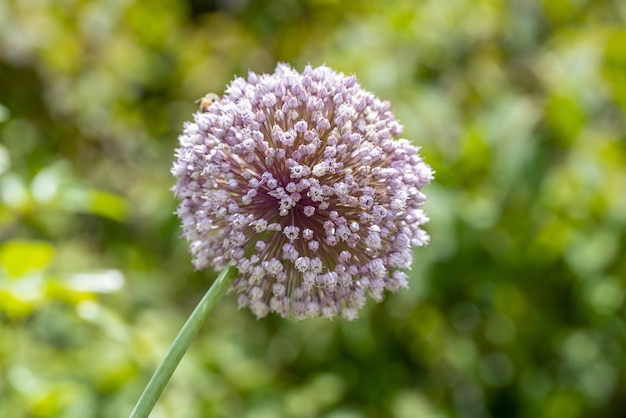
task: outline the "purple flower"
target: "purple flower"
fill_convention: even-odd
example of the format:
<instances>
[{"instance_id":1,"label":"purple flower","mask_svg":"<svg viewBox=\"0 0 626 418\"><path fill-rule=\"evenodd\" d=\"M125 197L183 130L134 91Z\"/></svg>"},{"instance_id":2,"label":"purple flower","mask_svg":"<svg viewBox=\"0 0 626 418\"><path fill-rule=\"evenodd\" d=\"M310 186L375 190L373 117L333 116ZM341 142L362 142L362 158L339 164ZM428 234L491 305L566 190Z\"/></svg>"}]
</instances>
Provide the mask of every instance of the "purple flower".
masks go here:
<instances>
[{"instance_id":1,"label":"purple flower","mask_svg":"<svg viewBox=\"0 0 626 418\"><path fill-rule=\"evenodd\" d=\"M382 301L384 289L394 291L407 286L407 276L402 270L411 267L413 247L427 244L430 236L420 227L429 220L421 209L426 197L420 190L433 179L433 172L418 153L419 149L406 139L395 139L402 135L402 127L394 118L389 105L360 87L354 76L346 76L327 67L307 68L300 74L285 64L279 64L273 74L258 75L250 72L247 80L236 78L227 89L224 97L194 115L194 122L185 123L172 172L178 180L174 190L181 202L177 212L182 222L183 234L189 243L195 267L199 269L211 265L220 270L232 263L239 271L231 290L237 291L240 308L247 306L260 318L271 312L298 318L341 315L347 319L354 319L368 296Z\"/></svg>"}]
</instances>

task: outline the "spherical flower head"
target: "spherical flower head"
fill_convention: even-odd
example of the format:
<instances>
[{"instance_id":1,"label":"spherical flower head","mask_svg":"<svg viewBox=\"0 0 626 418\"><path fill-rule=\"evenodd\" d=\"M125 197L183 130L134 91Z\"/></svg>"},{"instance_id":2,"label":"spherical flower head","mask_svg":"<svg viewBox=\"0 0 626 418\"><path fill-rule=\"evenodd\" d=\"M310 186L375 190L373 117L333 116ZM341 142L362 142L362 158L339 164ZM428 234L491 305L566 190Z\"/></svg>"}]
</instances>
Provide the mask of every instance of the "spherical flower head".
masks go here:
<instances>
[{"instance_id":1,"label":"spherical flower head","mask_svg":"<svg viewBox=\"0 0 626 418\"><path fill-rule=\"evenodd\" d=\"M249 307L259 319L271 312L300 319L321 316L330 318L339 315L347 319L356 318L368 295L377 301L382 300L385 289L394 291L407 286L407 275L402 271L412 264L412 247L426 245L430 236L420 227L429 220L422 209L425 199L421 189L433 179L433 172L418 153L419 149L406 139L399 139L403 128L394 118L389 105L361 88L355 77L337 73L327 67L307 68L301 74L285 64L279 64L273 74L258 75L250 72L247 79L236 78L227 89L224 96L195 114L194 121L185 123L172 171L178 181L173 191L181 201L177 211L196 268L236 266L238 273L231 290L237 292L239 307Z\"/></svg>"}]
</instances>

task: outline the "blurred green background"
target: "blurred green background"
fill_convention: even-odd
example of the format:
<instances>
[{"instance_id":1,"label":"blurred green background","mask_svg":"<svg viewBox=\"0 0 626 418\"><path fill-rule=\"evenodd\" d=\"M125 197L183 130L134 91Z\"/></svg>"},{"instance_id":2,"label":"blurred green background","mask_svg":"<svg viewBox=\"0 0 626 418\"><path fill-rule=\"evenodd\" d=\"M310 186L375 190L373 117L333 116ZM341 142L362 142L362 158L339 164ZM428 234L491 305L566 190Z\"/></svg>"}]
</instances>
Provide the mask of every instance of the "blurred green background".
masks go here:
<instances>
[{"instance_id":1,"label":"blurred green background","mask_svg":"<svg viewBox=\"0 0 626 418\"><path fill-rule=\"evenodd\" d=\"M429 0L425 1L165 0L0 0L0 401L0 417L125 417L183 322L217 274L211 271L194 272L175 217L170 169L181 126L198 107L193 101L210 91L220 93L235 75L272 71L278 61L287 61L300 71L309 62L356 74L364 88L391 102L407 136L423 147L423 155L436 171L436 181L426 188L432 244L416 251L410 289L388 297L381 305L370 302L357 322L313 320L298 323L271 316L258 322L248 310L237 311L233 294L221 302L178 369L152 417L436 418L453 417L626 417L626 257L626 2L618 0Z\"/></svg>"}]
</instances>

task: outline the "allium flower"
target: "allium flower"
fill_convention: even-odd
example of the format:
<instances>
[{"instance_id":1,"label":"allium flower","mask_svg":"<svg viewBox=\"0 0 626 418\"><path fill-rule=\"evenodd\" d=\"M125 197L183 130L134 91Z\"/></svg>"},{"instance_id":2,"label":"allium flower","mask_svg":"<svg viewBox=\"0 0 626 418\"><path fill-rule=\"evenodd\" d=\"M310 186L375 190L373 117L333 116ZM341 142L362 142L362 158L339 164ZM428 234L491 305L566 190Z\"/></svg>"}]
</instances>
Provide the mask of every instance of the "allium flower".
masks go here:
<instances>
[{"instance_id":1,"label":"allium flower","mask_svg":"<svg viewBox=\"0 0 626 418\"><path fill-rule=\"evenodd\" d=\"M184 236L190 244L194 266L199 269L211 265L220 270L232 263L239 272L230 290L237 291L239 307L248 307L260 318L271 312L298 318L341 315L348 319L356 318L368 295L377 301L382 300L384 289L394 291L407 285L407 275L401 270L411 267L412 247L428 244L429 236L420 227L429 220L421 209L426 197L420 190L433 179L432 171L407 139L394 139L402 135L402 126L395 120L388 103L361 89L355 77L336 73L327 67L307 68L300 74L285 64L279 64L272 75L260 75L250 72L247 79L236 78L227 89L224 97L194 115L194 121L185 124L172 172L178 178L174 193L181 201L177 212L182 222Z\"/></svg>"}]
</instances>

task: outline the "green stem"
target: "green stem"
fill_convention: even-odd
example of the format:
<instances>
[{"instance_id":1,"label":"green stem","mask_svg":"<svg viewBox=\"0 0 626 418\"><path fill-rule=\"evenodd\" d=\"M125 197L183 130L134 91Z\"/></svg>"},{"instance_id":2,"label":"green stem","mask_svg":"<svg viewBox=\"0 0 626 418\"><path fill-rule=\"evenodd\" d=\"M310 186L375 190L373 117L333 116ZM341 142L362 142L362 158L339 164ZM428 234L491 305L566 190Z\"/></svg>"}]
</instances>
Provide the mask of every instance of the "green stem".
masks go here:
<instances>
[{"instance_id":1,"label":"green stem","mask_svg":"<svg viewBox=\"0 0 626 418\"><path fill-rule=\"evenodd\" d=\"M172 345L143 392L129 418L147 418L152 410L170 378L201 327L219 300L226 292L233 281L236 274L236 267L230 266L221 272L221 273L191 314L174 341Z\"/></svg>"}]
</instances>

